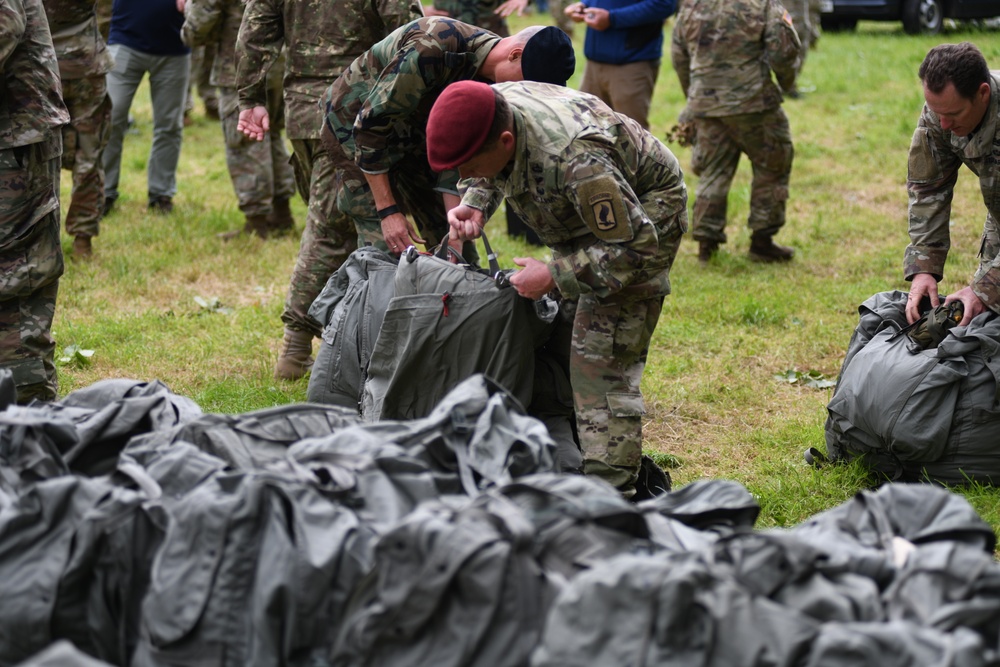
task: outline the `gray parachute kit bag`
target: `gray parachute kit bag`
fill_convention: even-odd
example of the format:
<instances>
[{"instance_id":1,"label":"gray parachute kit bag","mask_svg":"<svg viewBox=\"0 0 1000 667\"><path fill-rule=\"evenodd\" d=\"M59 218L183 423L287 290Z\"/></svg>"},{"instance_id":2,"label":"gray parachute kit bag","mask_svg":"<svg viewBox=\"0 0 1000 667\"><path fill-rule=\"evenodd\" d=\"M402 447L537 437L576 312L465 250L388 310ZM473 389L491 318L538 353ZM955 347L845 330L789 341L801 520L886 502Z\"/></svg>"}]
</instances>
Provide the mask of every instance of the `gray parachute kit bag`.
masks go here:
<instances>
[{"instance_id":1,"label":"gray parachute kit bag","mask_svg":"<svg viewBox=\"0 0 1000 667\"><path fill-rule=\"evenodd\" d=\"M960 313L943 306L930 312L922 334L919 327L908 330L905 314L906 292L897 291L874 294L859 307L860 321L852 337L828 411L825 431L830 460L862 458L873 470L893 480L932 480L949 484L962 484L971 480L991 484L1000 482L1000 356L1000 318L990 311L983 312L964 327L954 324ZM917 332L917 338L902 334Z\"/></svg>"}]
</instances>

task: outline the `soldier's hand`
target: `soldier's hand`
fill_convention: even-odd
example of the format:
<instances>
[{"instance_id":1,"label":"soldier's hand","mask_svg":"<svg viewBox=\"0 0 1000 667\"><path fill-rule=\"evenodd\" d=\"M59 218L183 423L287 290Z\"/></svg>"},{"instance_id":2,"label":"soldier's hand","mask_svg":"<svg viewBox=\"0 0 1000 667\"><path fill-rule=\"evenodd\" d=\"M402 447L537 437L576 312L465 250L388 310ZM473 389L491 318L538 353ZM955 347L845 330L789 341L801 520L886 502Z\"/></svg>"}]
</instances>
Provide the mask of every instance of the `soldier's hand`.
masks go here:
<instances>
[{"instance_id":1,"label":"soldier's hand","mask_svg":"<svg viewBox=\"0 0 1000 667\"><path fill-rule=\"evenodd\" d=\"M418 235L405 215L401 213L394 213L381 220L381 225L383 237L392 254L399 255L411 245L427 243Z\"/></svg>"},{"instance_id":2,"label":"soldier's hand","mask_svg":"<svg viewBox=\"0 0 1000 667\"><path fill-rule=\"evenodd\" d=\"M423 7L425 16L434 16L449 17L451 16L449 12L437 8L432 5L428 5Z\"/></svg>"},{"instance_id":3,"label":"soldier's hand","mask_svg":"<svg viewBox=\"0 0 1000 667\"><path fill-rule=\"evenodd\" d=\"M448 220L451 230L450 236L461 241L471 240L479 237L486 222L482 211L467 205L461 204L448 211Z\"/></svg>"},{"instance_id":4,"label":"soldier's hand","mask_svg":"<svg viewBox=\"0 0 1000 667\"><path fill-rule=\"evenodd\" d=\"M583 2L575 2L564 8L564 14L571 18L574 22L583 22L585 19L585 12L588 10Z\"/></svg>"},{"instance_id":5,"label":"soldier's hand","mask_svg":"<svg viewBox=\"0 0 1000 667\"><path fill-rule=\"evenodd\" d=\"M184 13L186 2L186 0L176 0L176 7L178 12L183 13Z\"/></svg>"},{"instance_id":6,"label":"soldier's hand","mask_svg":"<svg viewBox=\"0 0 1000 667\"><path fill-rule=\"evenodd\" d=\"M521 296L534 300L540 299L555 288L555 282L549 270L548 265L534 258L513 258L514 264L524 268L512 274L509 279L510 283Z\"/></svg>"},{"instance_id":7,"label":"soldier's hand","mask_svg":"<svg viewBox=\"0 0 1000 667\"><path fill-rule=\"evenodd\" d=\"M936 307L941 304L938 292L937 283L933 275L926 273L915 274L912 280L910 290L908 296L905 310L908 323L913 323L921 317L920 308L921 299L925 296L929 296L932 307Z\"/></svg>"},{"instance_id":8,"label":"soldier's hand","mask_svg":"<svg viewBox=\"0 0 1000 667\"><path fill-rule=\"evenodd\" d=\"M964 309L963 319L959 322L959 326L965 326L976 316L984 311L986 307L984 303L975 293L970 286L948 296L945 301L945 305L957 301L961 301L963 305Z\"/></svg>"},{"instance_id":9,"label":"soldier's hand","mask_svg":"<svg viewBox=\"0 0 1000 667\"><path fill-rule=\"evenodd\" d=\"M584 22L588 27L599 31L603 31L607 29L611 26L609 10L593 7L589 7L584 10Z\"/></svg>"},{"instance_id":10,"label":"soldier's hand","mask_svg":"<svg viewBox=\"0 0 1000 667\"><path fill-rule=\"evenodd\" d=\"M524 11L528 4L528 0L506 0L495 9L494 13L501 17L505 18L514 13L518 16L522 16Z\"/></svg>"},{"instance_id":11,"label":"soldier's hand","mask_svg":"<svg viewBox=\"0 0 1000 667\"><path fill-rule=\"evenodd\" d=\"M246 136L257 141L262 141L265 135L269 130L269 116L265 107L261 106L257 106L250 109L242 110L239 115L237 129Z\"/></svg>"}]
</instances>

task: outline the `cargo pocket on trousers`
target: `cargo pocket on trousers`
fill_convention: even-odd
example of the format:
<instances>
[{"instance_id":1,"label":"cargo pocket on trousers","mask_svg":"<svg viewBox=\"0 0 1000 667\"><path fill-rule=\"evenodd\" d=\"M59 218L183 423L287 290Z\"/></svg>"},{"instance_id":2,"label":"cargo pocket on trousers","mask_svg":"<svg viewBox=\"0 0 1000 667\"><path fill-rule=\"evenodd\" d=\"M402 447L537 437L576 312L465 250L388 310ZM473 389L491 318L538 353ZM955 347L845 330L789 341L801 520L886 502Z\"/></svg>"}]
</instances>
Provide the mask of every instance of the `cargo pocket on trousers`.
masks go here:
<instances>
[{"instance_id":1,"label":"cargo pocket on trousers","mask_svg":"<svg viewBox=\"0 0 1000 667\"><path fill-rule=\"evenodd\" d=\"M641 432L642 418L646 413L641 393L630 393L620 392L607 394L608 407L612 417L609 421L609 455L608 464L620 467L638 467L641 459Z\"/></svg>"}]
</instances>

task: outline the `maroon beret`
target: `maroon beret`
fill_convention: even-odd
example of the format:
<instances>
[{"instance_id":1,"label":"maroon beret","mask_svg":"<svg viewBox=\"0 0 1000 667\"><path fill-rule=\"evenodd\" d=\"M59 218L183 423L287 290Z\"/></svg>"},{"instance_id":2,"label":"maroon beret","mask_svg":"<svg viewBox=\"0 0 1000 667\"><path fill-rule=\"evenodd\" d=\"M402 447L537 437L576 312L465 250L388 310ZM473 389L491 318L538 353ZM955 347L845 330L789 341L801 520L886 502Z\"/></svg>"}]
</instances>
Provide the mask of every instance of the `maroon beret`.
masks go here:
<instances>
[{"instance_id":1,"label":"maroon beret","mask_svg":"<svg viewBox=\"0 0 1000 667\"><path fill-rule=\"evenodd\" d=\"M432 169L438 172L455 168L471 159L481 148L487 137L495 115L495 99L493 89L486 83L467 80L451 84L442 92L435 102L429 116L426 133L428 161Z\"/></svg>"}]
</instances>

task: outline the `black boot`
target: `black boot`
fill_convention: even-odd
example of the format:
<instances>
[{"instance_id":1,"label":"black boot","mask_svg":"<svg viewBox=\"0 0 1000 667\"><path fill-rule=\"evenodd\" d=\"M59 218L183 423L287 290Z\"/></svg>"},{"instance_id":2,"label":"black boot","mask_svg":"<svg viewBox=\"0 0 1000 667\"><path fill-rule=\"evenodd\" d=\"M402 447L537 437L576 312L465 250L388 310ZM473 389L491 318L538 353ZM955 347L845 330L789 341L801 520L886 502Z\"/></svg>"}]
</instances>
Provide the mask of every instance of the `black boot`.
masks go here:
<instances>
[{"instance_id":1,"label":"black boot","mask_svg":"<svg viewBox=\"0 0 1000 667\"><path fill-rule=\"evenodd\" d=\"M715 254L719 247L719 243L714 241L707 241L703 240L699 242L699 247L698 260L701 265L706 265Z\"/></svg>"},{"instance_id":2,"label":"black boot","mask_svg":"<svg viewBox=\"0 0 1000 667\"><path fill-rule=\"evenodd\" d=\"M749 257L752 261L765 263L786 262L791 260L795 254L792 248L779 245L774 243L772 235L768 234L754 233L751 239L751 245L749 251Z\"/></svg>"}]
</instances>

